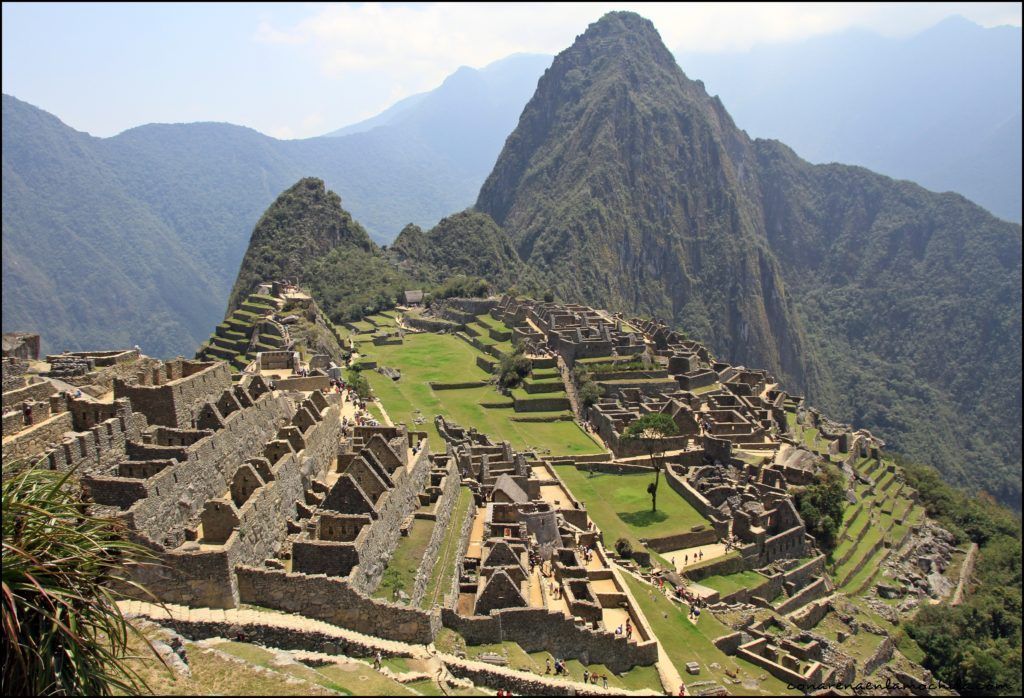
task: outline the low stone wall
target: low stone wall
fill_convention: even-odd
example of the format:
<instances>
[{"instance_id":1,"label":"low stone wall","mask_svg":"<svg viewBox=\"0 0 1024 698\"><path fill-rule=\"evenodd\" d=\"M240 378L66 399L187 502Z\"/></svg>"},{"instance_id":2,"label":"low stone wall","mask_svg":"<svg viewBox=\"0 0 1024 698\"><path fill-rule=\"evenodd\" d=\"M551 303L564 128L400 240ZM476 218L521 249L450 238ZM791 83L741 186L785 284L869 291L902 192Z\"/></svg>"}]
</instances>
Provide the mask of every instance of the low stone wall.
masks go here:
<instances>
[{"instance_id":1,"label":"low stone wall","mask_svg":"<svg viewBox=\"0 0 1024 698\"><path fill-rule=\"evenodd\" d=\"M405 325L413 329L429 332L443 333L444 332L454 332L462 329L463 325L436 318L427 318L405 315L403 321Z\"/></svg>"},{"instance_id":2,"label":"low stone wall","mask_svg":"<svg viewBox=\"0 0 1024 698\"><path fill-rule=\"evenodd\" d=\"M279 379L274 381L276 389L281 390L289 390L307 392L317 390L323 390L329 388L330 384L330 378L326 376L309 376L305 377L299 377Z\"/></svg>"},{"instance_id":3,"label":"low stone wall","mask_svg":"<svg viewBox=\"0 0 1024 698\"><path fill-rule=\"evenodd\" d=\"M827 594L829 590L826 579L822 578L805 587L782 603L778 605L775 609L779 614L786 615Z\"/></svg>"},{"instance_id":4,"label":"low stone wall","mask_svg":"<svg viewBox=\"0 0 1024 698\"><path fill-rule=\"evenodd\" d=\"M543 696L554 695L597 696L622 695L623 691L612 689L603 689L596 685L573 682L544 677L478 662L462 660L445 655L441 657L450 673L457 678L468 679L475 685L511 691L515 695L534 695Z\"/></svg>"},{"instance_id":5,"label":"low stone wall","mask_svg":"<svg viewBox=\"0 0 1024 698\"><path fill-rule=\"evenodd\" d=\"M683 477L674 472L672 468L668 467L664 471L665 478L671 488L676 492L704 517L708 518L711 511L717 513L717 511L706 498L690 485L688 481Z\"/></svg>"},{"instance_id":6,"label":"low stone wall","mask_svg":"<svg viewBox=\"0 0 1024 698\"><path fill-rule=\"evenodd\" d=\"M810 561L785 573L784 574L784 581L787 587L803 588L810 580L824 576L825 572L825 555L819 555Z\"/></svg>"},{"instance_id":7,"label":"low stone wall","mask_svg":"<svg viewBox=\"0 0 1024 698\"><path fill-rule=\"evenodd\" d=\"M866 660L861 670L864 675L870 675L879 667L889 661L892 657L894 649L894 645L889 637L884 637L881 643L872 656Z\"/></svg>"},{"instance_id":8,"label":"low stone wall","mask_svg":"<svg viewBox=\"0 0 1024 698\"><path fill-rule=\"evenodd\" d=\"M808 630L816 626L830 611L832 606L830 600L826 599L821 599L807 605L792 613L789 618L796 626L803 630Z\"/></svg>"},{"instance_id":9,"label":"low stone wall","mask_svg":"<svg viewBox=\"0 0 1024 698\"><path fill-rule=\"evenodd\" d=\"M746 559L741 555L737 555L732 557L727 557L717 560L711 561L701 566L689 568L683 572L684 576L692 581L698 582L710 576L734 574L748 569L748 565Z\"/></svg>"},{"instance_id":10,"label":"low stone wall","mask_svg":"<svg viewBox=\"0 0 1024 698\"><path fill-rule=\"evenodd\" d=\"M709 544L717 542L719 536L713 527L701 525L700 530L693 530L689 532L647 540L647 546L658 553Z\"/></svg>"},{"instance_id":11,"label":"low stone wall","mask_svg":"<svg viewBox=\"0 0 1024 698\"><path fill-rule=\"evenodd\" d=\"M2 406L4 411L19 405L26 400L39 401L45 400L51 395L57 392L57 388L49 381L43 380L41 382L30 384L20 388L3 392L2 397Z\"/></svg>"},{"instance_id":12,"label":"low stone wall","mask_svg":"<svg viewBox=\"0 0 1024 698\"><path fill-rule=\"evenodd\" d=\"M316 575L307 575L241 566L236 569L240 602L307 616L359 632L396 641L424 644L431 643L440 627L440 617L436 614L371 598L355 590L346 579Z\"/></svg>"},{"instance_id":13,"label":"low stone wall","mask_svg":"<svg viewBox=\"0 0 1024 698\"><path fill-rule=\"evenodd\" d=\"M471 381L450 383L436 382L428 382L429 387L434 390L447 390L468 389L484 387L488 386L488 382L483 380L479 380L477 381Z\"/></svg>"},{"instance_id":14,"label":"low stone wall","mask_svg":"<svg viewBox=\"0 0 1024 698\"><path fill-rule=\"evenodd\" d=\"M770 600L782 593L783 587L782 575L774 575L761 584L755 587L740 589L730 594L721 597L720 601L728 603L755 603L754 598Z\"/></svg>"},{"instance_id":15,"label":"low stone wall","mask_svg":"<svg viewBox=\"0 0 1024 698\"><path fill-rule=\"evenodd\" d=\"M170 628L192 641L216 637L234 639L238 633L243 633L246 642L287 650L298 650L350 657L363 658L373 657L379 651L383 657L410 656L402 647L390 647L384 642L372 644L364 643L355 638L326 634L318 631L293 629L253 622L242 624L223 622L194 621L178 618L155 616L153 621L164 627Z\"/></svg>"},{"instance_id":16,"label":"low stone wall","mask_svg":"<svg viewBox=\"0 0 1024 698\"><path fill-rule=\"evenodd\" d=\"M639 665L648 666L655 664L658 657L657 642L630 642L623 637L578 625L559 612L550 612L544 609L510 608L492 612L489 616L462 617L450 609L442 609L442 624L460 633L469 644L488 644L505 641L517 642L527 653L542 651L591 664L605 664L612 672L621 673Z\"/></svg>"},{"instance_id":17,"label":"low stone wall","mask_svg":"<svg viewBox=\"0 0 1024 698\"><path fill-rule=\"evenodd\" d=\"M63 412L38 425L35 425L17 433L9 441L3 445L2 454L2 463L6 465L17 460L27 460L42 456L49 448L51 444L57 444L61 442L65 433L73 430L72 414ZM20 413L16 413L20 419Z\"/></svg>"},{"instance_id":18,"label":"low stone wall","mask_svg":"<svg viewBox=\"0 0 1024 698\"><path fill-rule=\"evenodd\" d=\"M514 399L514 409L518 412L534 412L549 411L568 410L572 408L567 397L563 396L562 397L546 398Z\"/></svg>"}]
</instances>

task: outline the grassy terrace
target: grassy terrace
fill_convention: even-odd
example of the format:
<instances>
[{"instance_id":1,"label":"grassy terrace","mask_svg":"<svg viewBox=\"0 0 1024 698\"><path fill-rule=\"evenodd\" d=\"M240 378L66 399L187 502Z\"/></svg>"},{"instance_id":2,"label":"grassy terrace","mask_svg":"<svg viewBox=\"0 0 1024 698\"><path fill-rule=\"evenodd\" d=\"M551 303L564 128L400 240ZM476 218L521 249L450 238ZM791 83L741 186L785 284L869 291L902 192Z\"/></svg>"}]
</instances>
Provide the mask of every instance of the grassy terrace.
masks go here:
<instances>
[{"instance_id":1,"label":"grassy terrace","mask_svg":"<svg viewBox=\"0 0 1024 698\"><path fill-rule=\"evenodd\" d=\"M742 589L753 588L766 582L767 578L753 570L749 570L727 575L714 575L701 580L699 584L718 591L722 596L726 596Z\"/></svg>"},{"instance_id":2,"label":"grassy terrace","mask_svg":"<svg viewBox=\"0 0 1024 698\"><path fill-rule=\"evenodd\" d=\"M741 659L727 656L713 644L713 640L732 631L706 611L695 625L687 619L685 610L648 585L625 573L623 577L667 655L686 682L713 680L729 688L730 692L752 695L796 695L795 691L787 689L786 684L768 674L762 669ZM697 661L701 666L700 676L687 675L685 664L689 661ZM725 670L735 671L742 683L734 685ZM766 677L762 682L757 679L762 676ZM720 668L710 668L713 663Z\"/></svg>"},{"instance_id":3,"label":"grassy terrace","mask_svg":"<svg viewBox=\"0 0 1024 698\"><path fill-rule=\"evenodd\" d=\"M343 665L331 665L315 668L299 663L281 665L277 660L275 652L255 645L230 641L226 641L215 646L217 650L239 658L252 665L264 668L280 674L282 679L292 678L299 679L328 690L350 695L416 695L394 679L386 677L363 664L354 662ZM264 689L253 694L266 694ZM228 690L233 694L238 688Z\"/></svg>"},{"instance_id":4,"label":"grassy terrace","mask_svg":"<svg viewBox=\"0 0 1024 698\"><path fill-rule=\"evenodd\" d=\"M556 455L576 455L600 453L602 448L572 421L522 422L515 420L525 414L513 411L511 399L501 395L491 386L451 390L433 390L427 382L458 383L486 380L491 376L476 365L476 359L482 352L452 335L421 333L407 335L402 345L375 346L368 342L361 343L359 349L380 365L397 368L403 373L400 381L393 381L372 370L364 373L393 421L406 423L412 429L426 430L432 438L432 449L441 448L441 442L433 423L434 415L440 414L464 427L475 427L496 441L507 440L517 449L533 448ZM482 404L508 404L505 408L486 407ZM554 415L571 415L567 410ZM424 421L416 425L417 417Z\"/></svg>"},{"instance_id":5,"label":"grassy terrace","mask_svg":"<svg viewBox=\"0 0 1024 698\"><path fill-rule=\"evenodd\" d=\"M612 474L596 472L592 475L571 465L554 466L574 496L586 505L589 515L603 532L606 546L611 547L619 537L626 537L638 548L640 538L656 538L689 531L694 525L707 524L707 520L664 482L664 477L658 489L658 510L652 513L650 495L646 492L647 485L653 481L653 473Z\"/></svg>"},{"instance_id":6,"label":"grassy terrace","mask_svg":"<svg viewBox=\"0 0 1024 698\"><path fill-rule=\"evenodd\" d=\"M459 548L460 536L463 524L471 509L473 498L471 491L464 487L460 489L459 497L446 531L445 538L442 543L420 606L428 610L436 603L443 603L444 595L451 585L455 570L455 563L460 552Z\"/></svg>"},{"instance_id":7,"label":"grassy terrace","mask_svg":"<svg viewBox=\"0 0 1024 698\"><path fill-rule=\"evenodd\" d=\"M407 536L401 538L385 570L381 582L372 596L393 602L397 591L402 591L411 596L416 574L433 531L434 522L422 519L414 519Z\"/></svg>"}]
</instances>

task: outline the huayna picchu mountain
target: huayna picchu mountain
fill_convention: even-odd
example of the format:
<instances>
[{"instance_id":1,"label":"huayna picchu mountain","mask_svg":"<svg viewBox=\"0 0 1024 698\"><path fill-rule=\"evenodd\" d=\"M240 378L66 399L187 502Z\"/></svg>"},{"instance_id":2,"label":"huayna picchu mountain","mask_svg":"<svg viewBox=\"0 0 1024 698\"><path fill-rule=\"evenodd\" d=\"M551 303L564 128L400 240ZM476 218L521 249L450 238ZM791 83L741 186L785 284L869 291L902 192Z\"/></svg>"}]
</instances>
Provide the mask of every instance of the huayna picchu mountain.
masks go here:
<instances>
[{"instance_id":1,"label":"huayna picchu mountain","mask_svg":"<svg viewBox=\"0 0 1024 698\"><path fill-rule=\"evenodd\" d=\"M1021 331L1021 230L955 194L938 194L855 167L807 164L779 142L751 139L734 124L721 102L683 74L650 22L632 13L614 12L591 25L546 71L479 195L475 209L496 222L488 247L502 247L498 235L513 245L526 269L522 277L566 300L662 317L705 341L729 361L768 367L792 389L805 390L810 401L887 439L892 449L936 465L949 476L983 487L1014 508L1020 503ZM473 226L475 237L490 227L471 215L431 232L430 246L409 229L393 245L406 269L433 269L439 248L460 249L460 220ZM462 250L470 269L446 263L448 272L475 273L481 262Z\"/></svg>"},{"instance_id":2,"label":"huayna picchu mountain","mask_svg":"<svg viewBox=\"0 0 1024 698\"><path fill-rule=\"evenodd\" d=\"M263 280L283 278L310 288L334 322L342 322L393 305L396 294L411 284L404 274L387 261L381 250L370 238L366 231L341 205L341 199L335 192L327 190L323 181L315 178L304 178L280 195L264 213L254 228L229 300L228 309L229 316Z\"/></svg>"}]
</instances>

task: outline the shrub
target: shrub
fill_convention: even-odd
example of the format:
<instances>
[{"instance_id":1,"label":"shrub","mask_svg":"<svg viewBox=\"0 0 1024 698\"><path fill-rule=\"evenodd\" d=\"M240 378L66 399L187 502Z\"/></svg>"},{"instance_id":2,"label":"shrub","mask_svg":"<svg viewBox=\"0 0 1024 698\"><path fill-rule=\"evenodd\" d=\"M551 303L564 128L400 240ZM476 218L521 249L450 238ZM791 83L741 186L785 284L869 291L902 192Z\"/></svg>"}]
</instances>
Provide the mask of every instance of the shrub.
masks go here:
<instances>
[{"instance_id":1,"label":"shrub","mask_svg":"<svg viewBox=\"0 0 1024 698\"><path fill-rule=\"evenodd\" d=\"M633 548L631 542L625 538L621 537L616 540L614 545L616 552L620 558L631 558L633 553Z\"/></svg>"},{"instance_id":2,"label":"shrub","mask_svg":"<svg viewBox=\"0 0 1024 698\"><path fill-rule=\"evenodd\" d=\"M127 540L123 524L115 520L93 516L70 488L69 473L28 468L3 481L3 668L3 686L7 695L109 695L114 692L136 694L147 687L139 675L125 663L129 632L138 633L125 619L115 603L121 595L115 589L136 585L121 576L124 566L151 557L149 551Z\"/></svg>"}]
</instances>

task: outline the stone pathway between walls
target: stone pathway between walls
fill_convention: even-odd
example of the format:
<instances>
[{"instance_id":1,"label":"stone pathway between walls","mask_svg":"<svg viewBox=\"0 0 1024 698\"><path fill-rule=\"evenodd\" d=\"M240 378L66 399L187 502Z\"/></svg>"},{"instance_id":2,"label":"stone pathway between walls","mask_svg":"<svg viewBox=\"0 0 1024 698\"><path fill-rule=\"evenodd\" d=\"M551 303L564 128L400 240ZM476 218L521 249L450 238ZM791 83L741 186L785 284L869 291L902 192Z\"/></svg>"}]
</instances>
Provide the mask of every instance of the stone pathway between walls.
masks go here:
<instances>
[{"instance_id":1,"label":"stone pathway between walls","mask_svg":"<svg viewBox=\"0 0 1024 698\"><path fill-rule=\"evenodd\" d=\"M426 661L435 667L434 662L440 662L452 674L457 676L479 672L495 677L507 677L510 684L526 681L540 689L534 695L564 695L573 692L578 695L625 695L648 696L662 694L648 690L638 691L607 690L595 685L572 681L567 681L470 660L439 652L430 646L400 642L367 635L311 618L279 612L246 608L221 609L195 608L174 604L158 604L135 600L121 600L117 605L127 618L143 617L158 623L171 620L181 623L225 623L241 627L252 626L276 627L301 632L318 633L392 654Z\"/></svg>"}]
</instances>

